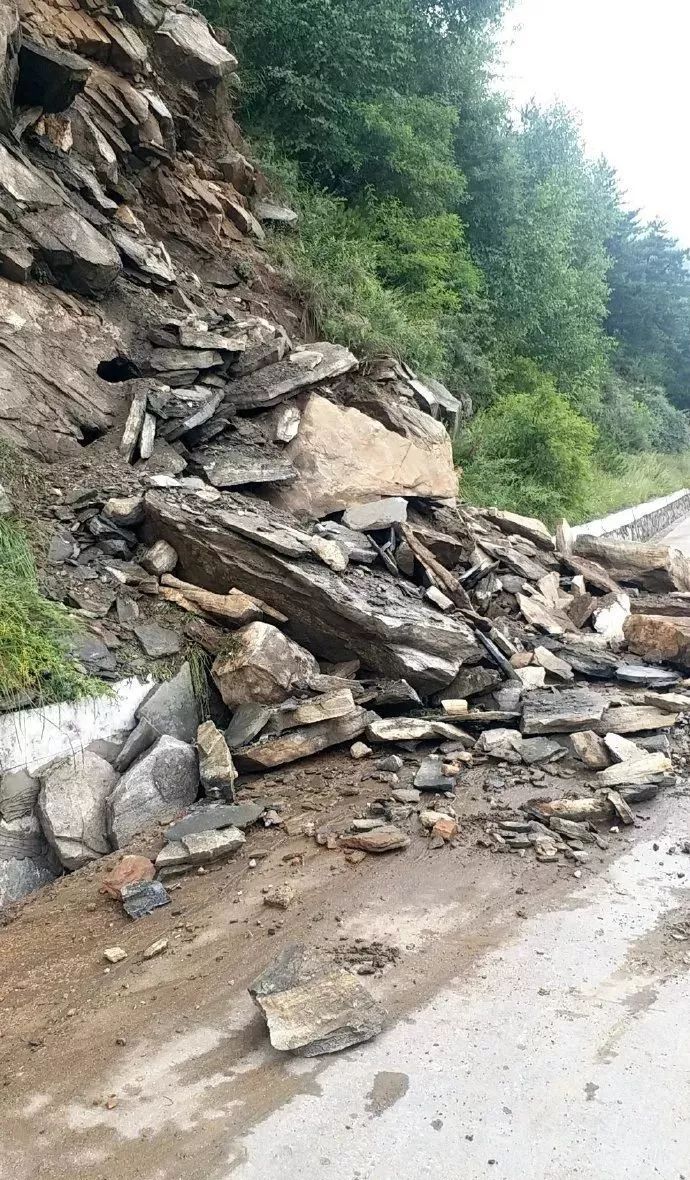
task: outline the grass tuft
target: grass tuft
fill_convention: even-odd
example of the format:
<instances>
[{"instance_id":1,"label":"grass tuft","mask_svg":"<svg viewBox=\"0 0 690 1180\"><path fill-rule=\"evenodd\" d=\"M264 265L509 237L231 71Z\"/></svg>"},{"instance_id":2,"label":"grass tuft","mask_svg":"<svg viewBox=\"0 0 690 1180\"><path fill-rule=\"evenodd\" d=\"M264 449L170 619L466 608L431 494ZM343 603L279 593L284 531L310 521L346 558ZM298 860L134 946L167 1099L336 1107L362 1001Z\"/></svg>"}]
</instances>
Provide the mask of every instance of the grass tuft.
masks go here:
<instances>
[{"instance_id":1,"label":"grass tuft","mask_svg":"<svg viewBox=\"0 0 690 1180\"><path fill-rule=\"evenodd\" d=\"M70 646L75 634L75 624L65 608L44 598L40 592L35 566L26 534L18 523L12 520L0 520L0 708L14 708L28 703L45 704L107 693L109 688L102 680L82 674L70 656Z\"/></svg>"}]
</instances>

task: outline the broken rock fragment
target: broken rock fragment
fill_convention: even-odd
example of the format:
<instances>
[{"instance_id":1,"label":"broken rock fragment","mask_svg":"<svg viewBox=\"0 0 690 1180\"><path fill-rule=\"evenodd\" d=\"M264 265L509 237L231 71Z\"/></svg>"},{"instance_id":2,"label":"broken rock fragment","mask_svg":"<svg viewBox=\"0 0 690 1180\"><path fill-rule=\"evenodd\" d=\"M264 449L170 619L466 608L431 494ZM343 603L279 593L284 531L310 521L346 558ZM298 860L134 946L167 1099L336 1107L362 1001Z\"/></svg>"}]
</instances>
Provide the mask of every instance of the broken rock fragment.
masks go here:
<instances>
[{"instance_id":1,"label":"broken rock fragment","mask_svg":"<svg viewBox=\"0 0 690 1180\"><path fill-rule=\"evenodd\" d=\"M340 838L340 845L346 848L359 850L371 853L381 853L406 849L410 844L410 838L396 826L386 824L371 831L345 835Z\"/></svg>"},{"instance_id":2,"label":"broken rock fragment","mask_svg":"<svg viewBox=\"0 0 690 1180\"><path fill-rule=\"evenodd\" d=\"M217 658L212 669L212 676L226 705L235 706L250 702L266 704L283 702L297 683L319 673L318 664L312 655L273 626L262 622L255 622L237 631L226 651Z\"/></svg>"},{"instance_id":3,"label":"broken rock fragment","mask_svg":"<svg viewBox=\"0 0 690 1180\"><path fill-rule=\"evenodd\" d=\"M226 858L240 849L247 838L238 828L231 826L219 830L215 829L184 835L177 841L172 841L165 845L156 860L156 869L173 868L188 865L200 865Z\"/></svg>"},{"instance_id":4,"label":"broken rock fragment","mask_svg":"<svg viewBox=\"0 0 690 1180\"><path fill-rule=\"evenodd\" d=\"M210 719L199 726L196 739L201 782L207 797L213 800L224 799L231 803L234 798L234 785L237 775L229 748L224 735Z\"/></svg>"},{"instance_id":5,"label":"broken rock fragment","mask_svg":"<svg viewBox=\"0 0 690 1180\"><path fill-rule=\"evenodd\" d=\"M276 1049L295 1052L302 1056L315 1056L338 1051L371 1039L383 1030L385 1013L356 977L344 969L337 969L326 973L305 961L305 948L299 945L292 945L250 986L249 991L266 1020L272 1045Z\"/></svg>"},{"instance_id":6,"label":"broken rock fragment","mask_svg":"<svg viewBox=\"0 0 690 1180\"><path fill-rule=\"evenodd\" d=\"M43 831L65 868L75 870L110 851L106 820L106 803L117 782L117 774L109 763L90 751L83 751L76 757L70 757L51 767L42 779L37 808Z\"/></svg>"}]
</instances>

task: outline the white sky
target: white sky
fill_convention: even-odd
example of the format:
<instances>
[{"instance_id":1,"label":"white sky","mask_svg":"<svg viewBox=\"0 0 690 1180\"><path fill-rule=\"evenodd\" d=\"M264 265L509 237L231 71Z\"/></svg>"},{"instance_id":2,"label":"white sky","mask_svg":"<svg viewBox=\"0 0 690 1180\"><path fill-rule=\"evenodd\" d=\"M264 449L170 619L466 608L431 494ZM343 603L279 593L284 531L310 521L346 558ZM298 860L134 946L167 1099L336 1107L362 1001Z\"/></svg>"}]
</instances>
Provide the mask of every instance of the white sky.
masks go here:
<instances>
[{"instance_id":1,"label":"white sky","mask_svg":"<svg viewBox=\"0 0 690 1180\"><path fill-rule=\"evenodd\" d=\"M518 0L509 20L505 58L505 85L518 106L534 98L542 105L558 98L580 112L586 144L592 153L603 153L618 171L630 205L642 208L647 217L660 216L682 243L690 248L690 0Z\"/></svg>"}]
</instances>

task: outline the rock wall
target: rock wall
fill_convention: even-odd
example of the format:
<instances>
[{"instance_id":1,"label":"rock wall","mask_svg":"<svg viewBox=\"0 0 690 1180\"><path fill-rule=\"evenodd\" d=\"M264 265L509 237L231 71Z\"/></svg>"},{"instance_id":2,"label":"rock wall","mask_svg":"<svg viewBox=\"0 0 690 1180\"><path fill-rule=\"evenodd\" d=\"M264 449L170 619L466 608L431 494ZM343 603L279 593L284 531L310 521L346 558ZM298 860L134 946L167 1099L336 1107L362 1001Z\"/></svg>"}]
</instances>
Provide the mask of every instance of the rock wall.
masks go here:
<instances>
[{"instance_id":1,"label":"rock wall","mask_svg":"<svg viewBox=\"0 0 690 1180\"><path fill-rule=\"evenodd\" d=\"M611 539L645 541L662 533L674 523L690 515L690 490L682 489L674 493L578 526L572 530L574 536L606 536Z\"/></svg>"}]
</instances>

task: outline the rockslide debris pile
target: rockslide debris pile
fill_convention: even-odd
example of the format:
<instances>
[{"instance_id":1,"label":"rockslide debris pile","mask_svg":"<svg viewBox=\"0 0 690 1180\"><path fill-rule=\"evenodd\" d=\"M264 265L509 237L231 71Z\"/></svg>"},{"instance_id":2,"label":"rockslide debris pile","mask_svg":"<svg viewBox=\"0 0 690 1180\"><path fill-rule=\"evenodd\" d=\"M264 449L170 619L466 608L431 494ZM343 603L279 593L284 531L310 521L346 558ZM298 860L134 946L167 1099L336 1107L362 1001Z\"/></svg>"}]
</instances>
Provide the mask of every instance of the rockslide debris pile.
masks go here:
<instances>
[{"instance_id":1,"label":"rockslide debris pile","mask_svg":"<svg viewBox=\"0 0 690 1180\"><path fill-rule=\"evenodd\" d=\"M147 825L175 820L155 864L127 865L111 889L135 918L166 902L164 878L241 852L252 824L293 826L265 801L234 798L245 782L336 746L350 746L353 761L374 757L388 791L363 815L337 830L304 824L301 829L351 859L405 848L419 831L437 848L461 838L453 795L473 766L498 764L525 782L572 762L582 779L578 794L530 801L516 816L499 809L481 839L492 848L585 862L600 822L634 823L633 806L674 780L667 735L690 704L682 677L690 662L690 567L669 547L570 537L565 522L554 539L539 520L458 504L449 433L469 408L439 385L390 360L361 371L356 356L338 344L298 341L295 317L243 277L247 257L259 266L266 225L292 226L295 216L268 200L261 177L242 154L238 131L217 105L218 84L237 64L193 9L157 0L62 5L28 2L20 20L4 6L3 135L0 139L0 268L3 300L0 429L9 440L41 458L87 453L85 480L48 497L53 530L48 554L54 594L76 610L88 630L76 653L84 668L108 679L123 674L118 650L134 637L149 660L182 659L195 647L205 652L212 720L188 662L147 697L124 744L105 744L37 771L5 773L0 786L0 901L14 899L58 875L128 845ZM399 752L418 757L408 784Z\"/></svg>"}]
</instances>

